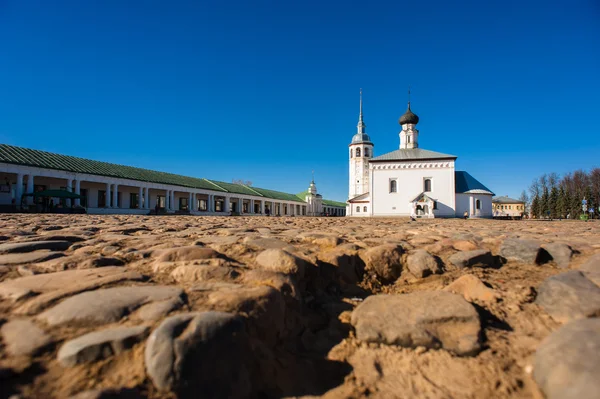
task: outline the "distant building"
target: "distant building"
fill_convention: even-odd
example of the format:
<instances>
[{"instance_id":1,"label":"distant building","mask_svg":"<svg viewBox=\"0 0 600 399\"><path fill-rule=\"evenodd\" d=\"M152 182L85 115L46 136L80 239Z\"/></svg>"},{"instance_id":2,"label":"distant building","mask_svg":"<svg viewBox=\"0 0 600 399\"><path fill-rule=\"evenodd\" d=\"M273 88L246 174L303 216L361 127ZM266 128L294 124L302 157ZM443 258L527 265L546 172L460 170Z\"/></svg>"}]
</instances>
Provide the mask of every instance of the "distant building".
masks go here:
<instances>
[{"instance_id":1,"label":"distant building","mask_svg":"<svg viewBox=\"0 0 600 399\"><path fill-rule=\"evenodd\" d=\"M30 195L38 191L59 190L72 192L83 197L74 199L56 197L52 199L56 211L60 208L69 208L73 205L86 207L89 214L147 214L152 210L158 210L163 213L183 213L197 215L228 215L232 213L248 215L303 216L313 214L311 205L297 195L239 184L228 183L202 178L197 178L57 154L36 150L0 144L0 210L42 209L41 199ZM343 216L346 204L324 200L319 195L320 211Z\"/></svg>"},{"instance_id":2,"label":"distant building","mask_svg":"<svg viewBox=\"0 0 600 399\"><path fill-rule=\"evenodd\" d=\"M307 206L307 216L345 216L346 212L346 204L341 202L334 201L323 199L321 194L318 194L316 185L313 179L310 184L308 190L297 194L299 198L306 202Z\"/></svg>"},{"instance_id":3,"label":"distant building","mask_svg":"<svg viewBox=\"0 0 600 399\"><path fill-rule=\"evenodd\" d=\"M419 131L415 128L419 121L419 117L411 111L409 100L407 111L398 119L401 126L399 149L379 156L374 156L374 145L367 133L363 118L361 93L359 120L356 133L353 137L349 146L349 194L347 215L358 217L389 216L406 216L413 215L424 218L445 217L461 217L466 213L469 217L480 218L492 218L492 192L467 172L455 170L456 156L418 148Z\"/></svg>"},{"instance_id":4,"label":"distant building","mask_svg":"<svg viewBox=\"0 0 600 399\"><path fill-rule=\"evenodd\" d=\"M492 203L493 215L496 218L521 218L525 212L525 208L526 206L525 202L511 198L507 196L497 196L492 199Z\"/></svg>"}]
</instances>

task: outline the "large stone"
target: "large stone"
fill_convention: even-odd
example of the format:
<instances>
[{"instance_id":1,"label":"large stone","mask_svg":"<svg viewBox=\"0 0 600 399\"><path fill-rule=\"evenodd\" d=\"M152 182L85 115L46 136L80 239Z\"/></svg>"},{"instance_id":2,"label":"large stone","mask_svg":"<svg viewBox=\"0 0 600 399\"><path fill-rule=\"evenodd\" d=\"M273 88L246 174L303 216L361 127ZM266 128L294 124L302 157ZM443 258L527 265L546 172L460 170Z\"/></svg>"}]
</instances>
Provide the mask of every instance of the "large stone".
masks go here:
<instances>
[{"instance_id":1,"label":"large stone","mask_svg":"<svg viewBox=\"0 0 600 399\"><path fill-rule=\"evenodd\" d=\"M435 257L430 254L425 250L419 249L412 252L407 258L407 266L409 270L415 277L422 278L434 273L438 273L440 270L438 263Z\"/></svg>"},{"instance_id":2,"label":"large stone","mask_svg":"<svg viewBox=\"0 0 600 399\"><path fill-rule=\"evenodd\" d=\"M519 239L512 238L504 240L504 241L500 249L500 255L506 259L524 263L537 264L541 264L545 263L551 259L551 257L546 250L541 247L539 242L533 240Z\"/></svg>"},{"instance_id":3,"label":"large stone","mask_svg":"<svg viewBox=\"0 0 600 399\"><path fill-rule=\"evenodd\" d=\"M93 362L122 352L130 348L135 344L143 339L148 335L149 327L145 326L137 326L135 327L119 327L106 329L89 333L66 342L59 350L57 356L58 361L64 366L72 366L79 364Z\"/></svg>"},{"instance_id":4,"label":"large stone","mask_svg":"<svg viewBox=\"0 0 600 399\"><path fill-rule=\"evenodd\" d=\"M188 261L203 259L220 258L224 256L216 251L210 248L199 246L186 246L184 247L178 247L163 251L157 259L157 262L165 262Z\"/></svg>"},{"instance_id":5,"label":"large stone","mask_svg":"<svg viewBox=\"0 0 600 399\"><path fill-rule=\"evenodd\" d=\"M0 330L0 334L6 347L6 351L11 355L15 356L26 355L34 355L51 342L51 338L41 329L35 325L32 321L25 319L14 319L3 324Z\"/></svg>"},{"instance_id":6,"label":"large stone","mask_svg":"<svg viewBox=\"0 0 600 399\"><path fill-rule=\"evenodd\" d=\"M333 272L333 277L341 280L346 283L353 284L357 283L362 278L364 271L364 264L356 250L350 250L338 247L332 250L321 252L317 254L319 269L320 267L322 274L325 269L330 268Z\"/></svg>"},{"instance_id":7,"label":"large stone","mask_svg":"<svg viewBox=\"0 0 600 399\"><path fill-rule=\"evenodd\" d=\"M184 305L184 301L180 296L175 298L171 298L164 301L152 302L148 304L143 306L136 312L135 316L140 319L146 321L153 321L161 319L165 317L169 313L174 310L178 309Z\"/></svg>"},{"instance_id":8,"label":"large stone","mask_svg":"<svg viewBox=\"0 0 600 399\"><path fill-rule=\"evenodd\" d=\"M476 309L460 296L448 292L438 291L421 291L408 294L394 295L377 295L369 297L352 312L351 324L355 327L357 338L362 341L409 347L415 347L422 346L430 348L443 348L459 355L473 355L480 351L480 321Z\"/></svg>"},{"instance_id":9,"label":"large stone","mask_svg":"<svg viewBox=\"0 0 600 399\"><path fill-rule=\"evenodd\" d=\"M481 267L491 267L495 266L495 259L492 254L489 250L482 249L480 250L466 251L462 252L458 252L449 257L448 260L452 265L460 269L467 267L472 267L476 266Z\"/></svg>"},{"instance_id":10,"label":"large stone","mask_svg":"<svg viewBox=\"0 0 600 399\"><path fill-rule=\"evenodd\" d=\"M550 243L546 244L543 244L542 247L544 249L549 253L556 265L562 268L568 268L573 252L572 248L568 245L563 243Z\"/></svg>"},{"instance_id":11,"label":"large stone","mask_svg":"<svg viewBox=\"0 0 600 399\"><path fill-rule=\"evenodd\" d=\"M499 297L498 293L484 284L480 279L473 275L467 274L459 278L443 289L446 291L462 295L468 302L476 302L491 303L496 301Z\"/></svg>"},{"instance_id":12,"label":"large stone","mask_svg":"<svg viewBox=\"0 0 600 399\"><path fill-rule=\"evenodd\" d=\"M31 263L42 262L57 258L64 256L63 252L55 252L48 250L38 250L38 251L22 253L12 253L0 255L0 264L11 266L16 265Z\"/></svg>"},{"instance_id":13,"label":"large stone","mask_svg":"<svg viewBox=\"0 0 600 399\"><path fill-rule=\"evenodd\" d=\"M402 246L394 244L384 244L370 249L364 252L363 257L366 267L372 270L383 280L387 282L394 282L401 274L403 265L402 262L402 255L404 251Z\"/></svg>"},{"instance_id":14,"label":"large stone","mask_svg":"<svg viewBox=\"0 0 600 399\"><path fill-rule=\"evenodd\" d=\"M548 399L594 399L599 397L600 389L600 379L598 375L600 368L600 319L585 319L571 322L565 325L546 338L539 346L535 355L533 375L538 385Z\"/></svg>"},{"instance_id":15,"label":"large stone","mask_svg":"<svg viewBox=\"0 0 600 399\"><path fill-rule=\"evenodd\" d=\"M134 272L128 272L120 267L105 267L105 268L93 270L72 270L50 273L34 275L11 280L7 280L0 283L0 297L10 299L18 299L31 294L37 294L55 291L61 291L65 290L76 293L78 291L72 291L84 286L88 287L93 286L98 282L108 277L115 277L120 278L126 276L137 280L142 278L141 274ZM116 282L112 280L109 282Z\"/></svg>"},{"instance_id":16,"label":"large stone","mask_svg":"<svg viewBox=\"0 0 600 399\"><path fill-rule=\"evenodd\" d=\"M589 258L586 262L579 267L579 270L586 273L600 273L600 253L598 253Z\"/></svg>"},{"instance_id":17,"label":"large stone","mask_svg":"<svg viewBox=\"0 0 600 399\"><path fill-rule=\"evenodd\" d=\"M173 391L184 397L196 397L200 391L205 398L243 398L252 396L252 381L248 367L249 350L247 348L247 339L242 318L229 313L217 312L201 312L180 314L165 319L152 333L147 341L145 351L145 364L147 373L156 388L160 391Z\"/></svg>"},{"instance_id":18,"label":"large stone","mask_svg":"<svg viewBox=\"0 0 600 399\"><path fill-rule=\"evenodd\" d=\"M56 240L50 241L34 241L24 242L8 243L0 244L0 254L17 253L25 253L40 250L63 251L69 248L72 244L72 242L64 240L60 241Z\"/></svg>"},{"instance_id":19,"label":"large stone","mask_svg":"<svg viewBox=\"0 0 600 399\"><path fill-rule=\"evenodd\" d=\"M307 267L308 262L290 253L280 249L268 249L261 252L256 258L256 262L261 268L265 270L283 273L297 276L298 278L302 278Z\"/></svg>"},{"instance_id":20,"label":"large stone","mask_svg":"<svg viewBox=\"0 0 600 399\"><path fill-rule=\"evenodd\" d=\"M285 311L286 309L282 294L277 290L271 287L265 286L259 286L257 287L247 287L230 290L219 290L211 293L208 298L207 304L211 306L211 309L231 313L241 314L249 319L248 326L248 332L253 336L260 336L263 340L271 345L275 345L283 333L285 328Z\"/></svg>"},{"instance_id":21,"label":"large stone","mask_svg":"<svg viewBox=\"0 0 600 399\"><path fill-rule=\"evenodd\" d=\"M275 238L261 237L246 237L242 242L246 245L252 247L260 249L293 249L293 246L284 241Z\"/></svg>"},{"instance_id":22,"label":"large stone","mask_svg":"<svg viewBox=\"0 0 600 399\"><path fill-rule=\"evenodd\" d=\"M579 271L573 270L547 278L539 287L536 302L541 307L554 319L562 323L575 319L596 316L600 316L600 288L588 279Z\"/></svg>"},{"instance_id":23,"label":"large stone","mask_svg":"<svg viewBox=\"0 0 600 399\"><path fill-rule=\"evenodd\" d=\"M180 283L188 283L200 281L205 281L218 280L220 281L233 279L239 276L239 274L234 268L230 267L228 263L224 263L224 265L182 265L178 266L171 272L170 276L176 281Z\"/></svg>"},{"instance_id":24,"label":"large stone","mask_svg":"<svg viewBox=\"0 0 600 399\"><path fill-rule=\"evenodd\" d=\"M154 301L162 301L183 296L183 292L180 288L168 286L134 286L130 287L121 287L102 289L95 291L85 292L66 299L59 304L45 311L37 317L50 325L82 322L96 324L104 324L118 321L141 306Z\"/></svg>"},{"instance_id":25,"label":"large stone","mask_svg":"<svg viewBox=\"0 0 600 399\"><path fill-rule=\"evenodd\" d=\"M123 266L124 262L120 259L113 257L95 256L97 257L92 257L82 262L78 267L80 269L85 269L102 267L113 266Z\"/></svg>"}]
</instances>

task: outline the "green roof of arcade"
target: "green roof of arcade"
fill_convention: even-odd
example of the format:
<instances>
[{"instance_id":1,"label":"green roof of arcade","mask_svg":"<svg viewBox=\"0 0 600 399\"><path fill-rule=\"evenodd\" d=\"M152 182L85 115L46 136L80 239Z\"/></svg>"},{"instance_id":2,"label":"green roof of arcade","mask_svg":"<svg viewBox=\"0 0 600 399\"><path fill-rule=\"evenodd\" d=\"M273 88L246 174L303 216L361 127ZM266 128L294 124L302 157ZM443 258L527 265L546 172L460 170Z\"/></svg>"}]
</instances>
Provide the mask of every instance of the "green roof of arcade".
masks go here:
<instances>
[{"instance_id":1,"label":"green roof of arcade","mask_svg":"<svg viewBox=\"0 0 600 399\"><path fill-rule=\"evenodd\" d=\"M43 168L78 173L133 180L153 183L173 185L197 189L202 189L221 192L263 197L276 200L302 202L296 195L277 191L238 184L228 183L202 178L198 178L151 170L70 156L30 149L4 144L0 144L0 162L5 163Z\"/></svg>"}]
</instances>

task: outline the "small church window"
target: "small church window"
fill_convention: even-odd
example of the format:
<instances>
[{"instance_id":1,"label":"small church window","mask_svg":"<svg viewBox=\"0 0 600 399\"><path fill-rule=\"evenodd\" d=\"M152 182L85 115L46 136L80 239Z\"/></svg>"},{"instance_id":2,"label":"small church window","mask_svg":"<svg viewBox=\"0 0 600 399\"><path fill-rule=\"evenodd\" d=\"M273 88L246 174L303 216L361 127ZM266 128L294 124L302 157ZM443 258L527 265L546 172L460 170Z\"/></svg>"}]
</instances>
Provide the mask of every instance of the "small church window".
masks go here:
<instances>
[{"instance_id":1,"label":"small church window","mask_svg":"<svg viewBox=\"0 0 600 399\"><path fill-rule=\"evenodd\" d=\"M426 192L430 192L431 190L431 179L425 179L424 182L424 191Z\"/></svg>"},{"instance_id":2,"label":"small church window","mask_svg":"<svg viewBox=\"0 0 600 399\"><path fill-rule=\"evenodd\" d=\"M360 148L356 148L356 157L361 157L361 150Z\"/></svg>"},{"instance_id":3,"label":"small church window","mask_svg":"<svg viewBox=\"0 0 600 399\"><path fill-rule=\"evenodd\" d=\"M369 157L370 156L369 154L369 150L370 149L366 148L364 150L364 155L365 157Z\"/></svg>"},{"instance_id":4,"label":"small church window","mask_svg":"<svg viewBox=\"0 0 600 399\"><path fill-rule=\"evenodd\" d=\"M394 193L397 192L397 181L395 180L391 180L390 183L390 193Z\"/></svg>"},{"instance_id":5,"label":"small church window","mask_svg":"<svg viewBox=\"0 0 600 399\"><path fill-rule=\"evenodd\" d=\"M350 156L352 159L353 156L353 152L351 148L350 150Z\"/></svg>"},{"instance_id":6,"label":"small church window","mask_svg":"<svg viewBox=\"0 0 600 399\"><path fill-rule=\"evenodd\" d=\"M481 209L481 203L479 199L477 199L476 202L476 209L479 210Z\"/></svg>"},{"instance_id":7,"label":"small church window","mask_svg":"<svg viewBox=\"0 0 600 399\"><path fill-rule=\"evenodd\" d=\"M360 212L360 206L357 206L356 208L356 212Z\"/></svg>"},{"instance_id":8,"label":"small church window","mask_svg":"<svg viewBox=\"0 0 600 399\"><path fill-rule=\"evenodd\" d=\"M410 143L410 136L407 136L407 143Z\"/></svg>"},{"instance_id":9,"label":"small church window","mask_svg":"<svg viewBox=\"0 0 600 399\"><path fill-rule=\"evenodd\" d=\"M367 212L367 206L364 206L363 209L364 212Z\"/></svg>"}]
</instances>

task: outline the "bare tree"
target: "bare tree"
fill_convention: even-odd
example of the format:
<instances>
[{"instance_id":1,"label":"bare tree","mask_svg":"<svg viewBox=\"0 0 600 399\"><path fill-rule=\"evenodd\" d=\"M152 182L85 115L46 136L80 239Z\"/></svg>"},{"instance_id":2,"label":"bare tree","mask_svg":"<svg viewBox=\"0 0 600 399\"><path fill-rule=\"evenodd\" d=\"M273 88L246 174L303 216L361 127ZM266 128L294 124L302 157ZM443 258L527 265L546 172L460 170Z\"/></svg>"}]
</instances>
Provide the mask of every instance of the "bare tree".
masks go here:
<instances>
[{"instance_id":1,"label":"bare tree","mask_svg":"<svg viewBox=\"0 0 600 399\"><path fill-rule=\"evenodd\" d=\"M252 186L252 181L240 179L232 179L232 183L234 184L238 184L248 186Z\"/></svg>"}]
</instances>

